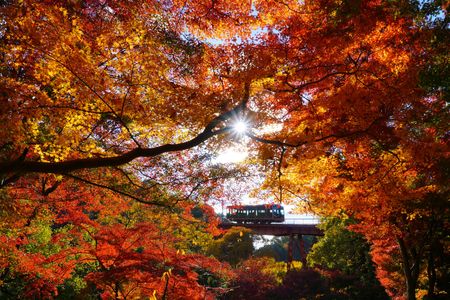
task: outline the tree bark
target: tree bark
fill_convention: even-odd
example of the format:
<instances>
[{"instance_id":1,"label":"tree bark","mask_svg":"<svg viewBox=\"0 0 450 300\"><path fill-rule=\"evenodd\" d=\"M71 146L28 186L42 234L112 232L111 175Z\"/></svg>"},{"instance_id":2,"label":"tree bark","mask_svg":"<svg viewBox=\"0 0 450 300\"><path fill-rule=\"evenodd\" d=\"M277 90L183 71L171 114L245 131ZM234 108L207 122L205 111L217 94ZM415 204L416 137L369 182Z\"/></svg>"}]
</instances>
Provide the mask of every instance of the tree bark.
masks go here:
<instances>
[{"instance_id":1,"label":"tree bark","mask_svg":"<svg viewBox=\"0 0 450 300\"><path fill-rule=\"evenodd\" d=\"M433 247L431 247L428 259L427 271L428 279L428 288L427 295L430 300L434 297L434 292L436 281L436 272L434 262L434 251Z\"/></svg>"},{"instance_id":2,"label":"tree bark","mask_svg":"<svg viewBox=\"0 0 450 300\"><path fill-rule=\"evenodd\" d=\"M407 300L416 300L415 292L417 283L419 266L419 260L417 257L412 259L414 260L412 267L411 262L405 242L402 238L397 238L397 241L400 247L401 254L403 262L402 264L405 277Z\"/></svg>"},{"instance_id":3,"label":"tree bark","mask_svg":"<svg viewBox=\"0 0 450 300\"><path fill-rule=\"evenodd\" d=\"M12 162L6 162L0 163L0 174L23 174L35 172L42 173L52 173L56 174L69 173L75 170L117 166L128 163L137 158L142 157L154 157L164 153L180 151L195 147L212 137L229 131L230 127L225 127L221 129L215 129L221 122L227 120L231 115L237 111L237 107L211 121L200 134L188 141L176 144L167 144L152 148L136 148L118 156L108 157L77 159L60 162L48 162L30 161L19 159Z\"/></svg>"},{"instance_id":4,"label":"tree bark","mask_svg":"<svg viewBox=\"0 0 450 300\"><path fill-rule=\"evenodd\" d=\"M154 157L164 153L180 151L189 149L199 145L214 136L228 132L231 128L222 124L246 109L249 98L250 83L248 81L245 85L244 93L242 101L235 107L225 112L211 120L205 127L203 131L189 141L176 144L167 144L152 148L143 148L139 147L119 155L111 157L88 158L57 162L26 161L26 155L29 149L25 149L19 158L13 161L7 162L0 162L0 175L14 174L12 177L34 172L60 174L69 173L76 170L118 166L126 164L139 157ZM3 179L0 176L0 181L8 180L5 175ZM3 187L3 182L0 182Z\"/></svg>"}]
</instances>

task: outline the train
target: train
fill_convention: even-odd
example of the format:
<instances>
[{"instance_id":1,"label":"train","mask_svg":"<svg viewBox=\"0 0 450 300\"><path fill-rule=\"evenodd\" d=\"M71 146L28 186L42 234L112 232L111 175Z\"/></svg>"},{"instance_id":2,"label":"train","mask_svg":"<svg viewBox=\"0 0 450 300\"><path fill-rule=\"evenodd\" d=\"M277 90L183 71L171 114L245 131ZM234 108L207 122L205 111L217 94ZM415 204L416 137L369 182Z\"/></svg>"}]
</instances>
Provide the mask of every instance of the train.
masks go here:
<instances>
[{"instance_id":1,"label":"train","mask_svg":"<svg viewBox=\"0 0 450 300\"><path fill-rule=\"evenodd\" d=\"M282 205L276 204L262 204L260 205L235 205L227 206L227 210L226 219L232 222L235 222L239 224L245 224L249 223L256 224L270 224L276 222L284 222L285 219L284 214L284 209Z\"/></svg>"}]
</instances>

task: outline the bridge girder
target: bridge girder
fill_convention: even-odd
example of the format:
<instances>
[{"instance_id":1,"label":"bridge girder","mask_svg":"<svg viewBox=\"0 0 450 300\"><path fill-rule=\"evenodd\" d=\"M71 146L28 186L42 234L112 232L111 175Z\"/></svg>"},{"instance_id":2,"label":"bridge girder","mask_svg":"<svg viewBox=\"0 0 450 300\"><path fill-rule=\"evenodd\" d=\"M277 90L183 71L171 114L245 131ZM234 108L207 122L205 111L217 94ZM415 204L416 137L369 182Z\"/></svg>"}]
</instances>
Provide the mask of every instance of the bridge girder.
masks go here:
<instances>
[{"instance_id":1,"label":"bridge girder","mask_svg":"<svg viewBox=\"0 0 450 300\"><path fill-rule=\"evenodd\" d=\"M232 227L242 227L250 229L256 234L265 235L283 236L298 235L302 235L323 236L323 232L316 225L312 224L252 224L222 223L218 226L223 229L229 229Z\"/></svg>"}]
</instances>

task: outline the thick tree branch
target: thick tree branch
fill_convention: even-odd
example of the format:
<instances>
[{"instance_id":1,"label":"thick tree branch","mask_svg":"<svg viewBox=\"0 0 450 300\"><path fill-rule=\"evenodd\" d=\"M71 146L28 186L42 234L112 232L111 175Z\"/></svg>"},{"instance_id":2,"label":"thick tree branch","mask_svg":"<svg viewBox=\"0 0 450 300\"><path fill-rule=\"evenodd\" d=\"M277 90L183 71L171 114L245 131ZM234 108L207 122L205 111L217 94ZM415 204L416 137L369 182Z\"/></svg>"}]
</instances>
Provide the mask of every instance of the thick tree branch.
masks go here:
<instances>
[{"instance_id":1,"label":"thick tree branch","mask_svg":"<svg viewBox=\"0 0 450 300\"><path fill-rule=\"evenodd\" d=\"M300 141L296 143L289 143L276 140L272 140L259 137L256 136L250 133L246 133L246 136L258 142L277 146L282 147L296 148L311 142L318 142L327 140L333 138L339 139L340 138L344 138L364 133L367 131L365 130L361 130L363 131L347 132L349 133L339 134L332 134L325 136L309 141Z\"/></svg>"},{"instance_id":2,"label":"thick tree branch","mask_svg":"<svg viewBox=\"0 0 450 300\"><path fill-rule=\"evenodd\" d=\"M4 179L0 180L0 188L4 188L3 187L8 185L20 179L20 175L17 173L9 177Z\"/></svg>"},{"instance_id":3,"label":"thick tree branch","mask_svg":"<svg viewBox=\"0 0 450 300\"><path fill-rule=\"evenodd\" d=\"M208 139L222 132L221 130L213 131L214 126L211 125L219 122L211 122L204 131L189 141L177 144L167 144L152 148L136 148L119 156L99 158L76 159L62 162L47 162L25 161L10 163L0 163L0 174L4 174L12 172L28 173L32 172L47 173L65 173L81 169L100 168L100 167L115 166L126 164L139 157L153 157L164 153L184 150L192 148L202 143Z\"/></svg>"},{"instance_id":4,"label":"thick tree branch","mask_svg":"<svg viewBox=\"0 0 450 300\"><path fill-rule=\"evenodd\" d=\"M152 148L136 148L121 155L110 157L102 157L77 159L60 162L50 162L28 161L21 159L16 160L12 162L4 162L0 163L0 174L6 174L15 173L21 175L34 172L43 173L66 174L76 170L119 166L130 162L139 157L154 157L166 153L186 150L195 147L213 137L230 131L230 127L223 127L223 123L242 111L245 107L249 97L249 84L246 84L244 96L242 102L234 108L218 116L211 121L200 134L188 141L176 144L167 144Z\"/></svg>"},{"instance_id":5,"label":"thick tree branch","mask_svg":"<svg viewBox=\"0 0 450 300\"><path fill-rule=\"evenodd\" d=\"M339 133L335 133L320 137L312 140L308 140L300 141L296 143L290 143L277 140L273 140L255 136L251 133L246 133L245 135L250 138L256 141L261 143L273 145L281 147L296 148L309 143L319 142L334 138L337 139L343 138L347 138L358 135L367 134L369 131L381 118L378 118L374 120L364 129Z\"/></svg>"}]
</instances>

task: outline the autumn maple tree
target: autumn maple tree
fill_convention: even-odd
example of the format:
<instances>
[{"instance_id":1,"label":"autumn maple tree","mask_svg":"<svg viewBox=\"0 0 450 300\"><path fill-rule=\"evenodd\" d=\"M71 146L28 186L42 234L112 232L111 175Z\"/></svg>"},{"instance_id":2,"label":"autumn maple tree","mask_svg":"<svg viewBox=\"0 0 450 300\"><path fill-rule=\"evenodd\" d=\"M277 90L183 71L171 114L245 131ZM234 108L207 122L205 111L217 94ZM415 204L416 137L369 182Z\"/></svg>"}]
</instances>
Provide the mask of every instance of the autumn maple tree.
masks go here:
<instances>
[{"instance_id":1,"label":"autumn maple tree","mask_svg":"<svg viewBox=\"0 0 450 300\"><path fill-rule=\"evenodd\" d=\"M351 228L360 232L372 243L372 254L378 268L378 277L392 297L415 299L418 289L433 297L440 268L445 269L445 263L438 266L436 262L448 258L448 250L443 243L443 237L448 230L448 168L448 86L438 78L448 73L442 63L443 40L448 41L444 34L446 21L431 28L419 23L407 6L385 7L381 10L368 9L367 14L361 14L367 6L361 6L357 12L348 7L321 10L325 17L334 18L344 12L348 18L335 20L322 30L328 35L330 43L323 41L312 46L317 57L324 56L333 61L311 68L317 70L332 69L334 74L325 74L314 84L314 88L300 90L300 99L293 108L293 101L288 101L284 109L292 111L284 125L283 140L271 141L273 145L281 146L278 151L280 159L267 185L280 197L309 200L299 203L303 207L325 215L339 215L344 213L359 222ZM306 73L302 64L299 75L285 74L284 87L272 90L281 93L299 93L298 86L303 87L303 80L294 84L294 78L301 80ZM425 73L435 72L433 80L424 83ZM428 278L419 288L420 274ZM306 49L308 39L299 39ZM357 16L365 18L355 23ZM304 139L319 143L305 143ZM376 17L369 17L370 13L376 13Z\"/></svg>"},{"instance_id":2,"label":"autumn maple tree","mask_svg":"<svg viewBox=\"0 0 450 300\"><path fill-rule=\"evenodd\" d=\"M23 277L34 283L21 293L43 292L39 297L48 297L85 262L92 264L81 278L97 286L105 297L166 297L167 293L180 298L180 290L194 294L214 297L201 280L207 269L218 282L226 280L217 262L198 254L207 247L192 244L199 231L217 233L213 227L191 228L179 220L158 233L157 226L168 222L174 214L192 220L191 209L209 199L227 198L227 181L237 177L240 182L261 174L266 181L253 194L285 203L290 202L321 215L346 215L357 223L350 228L363 234L371 244L379 279L392 297L413 299L425 284L430 298L435 293L448 251L443 240L448 231L448 78L448 27L447 6L440 2L381 1L377 0L351 1L157 1L88 0L84 1L5 1L0 8L1 87L0 176L2 217L0 265L3 279ZM245 145L253 157L240 167L220 166L213 161L218 152L235 141ZM145 214L132 221L125 221L135 202ZM236 120L247 121L249 128L239 135L232 129ZM172 211L162 218L156 209ZM214 224L212 217L198 222ZM180 251L192 251L180 259ZM177 241L183 233L191 238Z\"/></svg>"},{"instance_id":3,"label":"autumn maple tree","mask_svg":"<svg viewBox=\"0 0 450 300\"><path fill-rule=\"evenodd\" d=\"M180 299L212 299L223 292L221 285L209 286L207 282L199 283L200 277L206 273L211 277L224 282L233 277L230 267L202 254L202 250L217 232L215 215L208 206L201 207L187 203L177 207L178 213L174 213L158 207L151 208L147 206L120 196L105 189L88 188L72 183L62 183L58 189L49 195L32 198L15 193L11 194L2 194L2 201L8 199L13 202L14 209L5 208L2 212L2 243L0 250L2 254L2 293L11 297L23 295L27 297L46 298L62 295L70 296L64 289L73 285L74 294L88 295L87 286L96 286L89 294L100 294L104 299L124 299L146 297ZM27 187L23 187L25 195L31 195L33 188L31 184ZM194 217L192 213L193 208L202 213L201 217Z\"/></svg>"}]
</instances>

